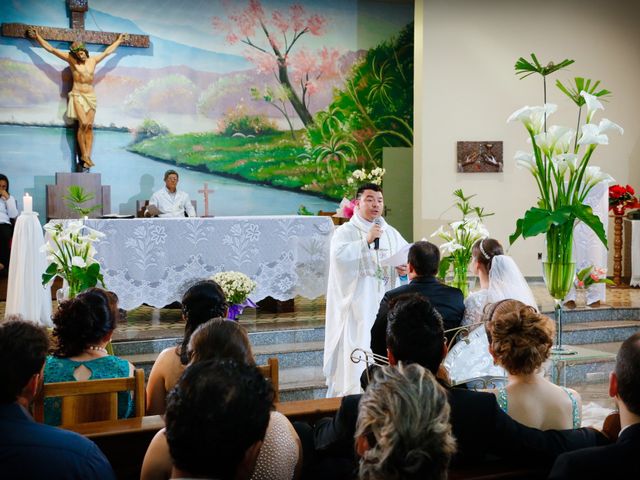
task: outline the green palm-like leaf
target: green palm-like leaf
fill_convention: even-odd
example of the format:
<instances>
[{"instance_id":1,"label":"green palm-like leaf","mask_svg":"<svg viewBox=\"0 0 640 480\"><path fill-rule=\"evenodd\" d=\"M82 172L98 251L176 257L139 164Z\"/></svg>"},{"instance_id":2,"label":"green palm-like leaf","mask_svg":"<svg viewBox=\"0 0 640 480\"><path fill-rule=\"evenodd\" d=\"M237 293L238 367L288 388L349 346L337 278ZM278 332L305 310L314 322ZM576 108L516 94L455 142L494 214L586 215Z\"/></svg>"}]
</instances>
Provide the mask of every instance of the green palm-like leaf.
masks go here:
<instances>
[{"instance_id":1,"label":"green palm-like leaf","mask_svg":"<svg viewBox=\"0 0 640 480\"><path fill-rule=\"evenodd\" d=\"M537 72L544 77L574 63L574 60L566 59L557 64L551 61L545 66L541 65L534 53L531 54L532 62L529 61L522 57L517 60L515 65L516 75L519 75L521 80Z\"/></svg>"},{"instance_id":2,"label":"green palm-like leaf","mask_svg":"<svg viewBox=\"0 0 640 480\"><path fill-rule=\"evenodd\" d=\"M389 104L393 104L393 101L389 95L389 93L392 89L394 78L392 75L387 75L386 70L388 61L383 62L377 70L376 69L375 57L372 61L372 76L374 80L371 84L367 99L370 102L376 98L383 104L385 100Z\"/></svg>"},{"instance_id":3,"label":"green palm-like leaf","mask_svg":"<svg viewBox=\"0 0 640 480\"><path fill-rule=\"evenodd\" d=\"M604 97L611 96L612 92L605 89L597 90L600 84L600 80L595 81L592 86L592 80L581 77L574 77L574 84L569 84L566 86L559 80L556 81L556 86L579 107L583 106L585 103L585 99L579 93L583 91L607 101Z\"/></svg>"},{"instance_id":4,"label":"green palm-like leaf","mask_svg":"<svg viewBox=\"0 0 640 480\"><path fill-rule=\"evenodd\" d=\"M70 185L67 189L68 194L62 197L68 201L67 206L72 210L77 212L82 216L87 216L92 212L101 208L102 208L102 204L97 205L90 207L83 207L82 204L95 198L95 194L85 191L83 187L76 185Z\"/></svg>"}]
</instances>

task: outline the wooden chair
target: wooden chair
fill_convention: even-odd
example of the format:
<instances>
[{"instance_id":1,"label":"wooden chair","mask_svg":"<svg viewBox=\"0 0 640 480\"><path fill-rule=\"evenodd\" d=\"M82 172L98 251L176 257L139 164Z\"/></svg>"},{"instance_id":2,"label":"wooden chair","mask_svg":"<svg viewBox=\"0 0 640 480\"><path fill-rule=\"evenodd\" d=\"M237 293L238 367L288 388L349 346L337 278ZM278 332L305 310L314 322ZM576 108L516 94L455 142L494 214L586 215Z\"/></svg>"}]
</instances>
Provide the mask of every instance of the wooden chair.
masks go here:
<instances>
[{"instance_id":1,"label":"wooden chair","mask_svg":"<svg viewBox=\"0 0 640 480\"><path fill-rule=\"evenodd\" d=\"M136 203L136 217L142 218L146 209L149 204L149 200L145 200L137 200ZM197 215L197 201L195 200L191 200L191 202L196 212L196 217Z\"/></svg>"},{"instance_id":2,"label":"wooden chair","mask_svg":"<svg viewBox=\"0 0 640 480\"><path fill-rule=\"evenodd\" d=\"M267 361L267 365L258 365L258 368L265 378L271 381L274 391L274 402L279 402L279 365L277 357L270 357Z\"/></svg>"},{"instance_id":3,"label":"wooden chair","mask_svg":"<svg viewBox=\"0 0 640 480\"><path fill-rule=\"evenodd\" d=\"M145 413L144 369L135 369L133 377L81 381L61 382L44 384L34 403L34 419L39 422L44 422L44 399L51 397L62 397L61 427L74 424L107 420L118 420L118 392L127 391L133 391L135 404L134 417L143 417Z\"/></svg>"}]
</instances>

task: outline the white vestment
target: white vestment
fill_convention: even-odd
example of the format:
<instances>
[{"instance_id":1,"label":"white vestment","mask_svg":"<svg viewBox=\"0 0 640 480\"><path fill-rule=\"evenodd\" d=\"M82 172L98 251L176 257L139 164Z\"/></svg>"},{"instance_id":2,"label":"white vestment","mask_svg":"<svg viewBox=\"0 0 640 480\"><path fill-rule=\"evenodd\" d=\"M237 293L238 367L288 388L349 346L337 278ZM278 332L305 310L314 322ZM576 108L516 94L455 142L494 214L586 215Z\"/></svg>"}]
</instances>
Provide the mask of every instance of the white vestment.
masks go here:
<instances>
[{"instance_id":1,"label":"white vestment","mask_svg":"<svg viewBox=\"0 0 640 480\"><path fill-rule=\"evenodd\" d=\"M589 266L607 269L607 249L594 232L584 222L578 222L574 228L573 245L573 253L576 266L576 273ZM584 203L592 207L593 213L600 218L604 226L605 232L607 232L608 222L608 182L600 182L588 193ZM591 304L597 301L604 303L606 296L606 285L602 283L597 283L588 287L586 292L587 304ZM576 299L575 287L573 286L564 299L565 302Z\"/></svg>"},{"instance_id":2,"label":"white vestment","mask_svg":"<svg viewBox=\"0 0 640 480\"><path fill-rule=\"evenodd\" d=\"M366 236L373 223L364 220L356 212L349 222L337 228L331 241L329 278L326 300L326 320L323 370L328 388L327 397L360 393L360 378L365 366L363 362L356 364L351 361L351 353L355 348L370 349L370 331L376 317L380 302L386 291L400 285L395 267L381 267L379 261L392 255L407 244L399 232L381 219L382 233L378 250L367 244Z\"/></svg>"},{"instance_id":3,"label":"white vestment","mask_svg":"<svg viewBox=\"0 0 640 480\"><path fill-rule=\"evenodd\" d=\"M160 211L159 217L184 217L185 211L189 217L195 217L196 213L194 208L187 193L183 191L177 190L174 194L170 193L166 187L164 187L153 194L149 202L149 205L155 205Z\"/></svg>"}]
</instances>

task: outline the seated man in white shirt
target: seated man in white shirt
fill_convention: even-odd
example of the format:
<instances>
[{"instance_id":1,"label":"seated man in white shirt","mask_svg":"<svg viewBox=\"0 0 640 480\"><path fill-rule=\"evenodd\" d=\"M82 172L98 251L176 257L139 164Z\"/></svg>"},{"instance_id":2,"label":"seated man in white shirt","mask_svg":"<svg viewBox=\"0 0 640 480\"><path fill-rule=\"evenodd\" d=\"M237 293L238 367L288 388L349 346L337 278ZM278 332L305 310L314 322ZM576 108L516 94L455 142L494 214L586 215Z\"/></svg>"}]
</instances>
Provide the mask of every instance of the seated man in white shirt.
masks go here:
<instances>
[{"instance_id":1,"label":"seated man in white shirt","mask_svg":"<svg viewBox=\"0 0 640 480\"><path fill-rule=\"evenodd\" d=\"M167 170L164 175L165 187L155 192L150 199L149 204L145 212L146 217L154 216L165 217L182 217L184 216L193 217L197 216L195 210L190 200L189 196L186 192L177 190L177 186L179 179L178 173L174 170Z\"/></svg>"}]
</instances>

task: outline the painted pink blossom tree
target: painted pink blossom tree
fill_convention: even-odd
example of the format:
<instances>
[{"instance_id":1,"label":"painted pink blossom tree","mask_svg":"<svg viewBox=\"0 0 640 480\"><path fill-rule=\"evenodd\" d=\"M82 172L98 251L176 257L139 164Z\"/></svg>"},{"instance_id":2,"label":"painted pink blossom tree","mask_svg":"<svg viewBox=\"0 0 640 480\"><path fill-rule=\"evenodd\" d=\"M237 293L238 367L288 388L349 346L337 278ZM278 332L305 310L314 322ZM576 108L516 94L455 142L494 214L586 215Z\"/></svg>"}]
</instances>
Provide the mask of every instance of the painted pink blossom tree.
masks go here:
<instances>
[{"instance_id":1,"label":"painted pink blossom tree","mask_svg":"<svg viewBox=\"0 0 640 480\"><path fill-rule=\"evenodd\" d=\"M227 13L227 18L214 17L212 22L214 27L226 34L226 39L231 45L240 42L250 47L245 53L246 57L255 64L259 72L273 72L277 80L283 88L293 108L306 127L314 121L309 111L309 99L317 89L317 82L321 77L326 78L337 74L336 66L339 55L335 49L324 48L317 54L313 54L306 50L300 50L294 54L292 50L300 38L307 34L322 36L326 25L326 18L317 14L306 14L303 7L297 4L290 6L288 14L274 10L269 17L262 7L260 0L250 0L246 8L234 11L231 2L226 2L225 9ZM293 79L299 90L293 87L289 74L290 67Z\"/></svg>"}]
</instances>

